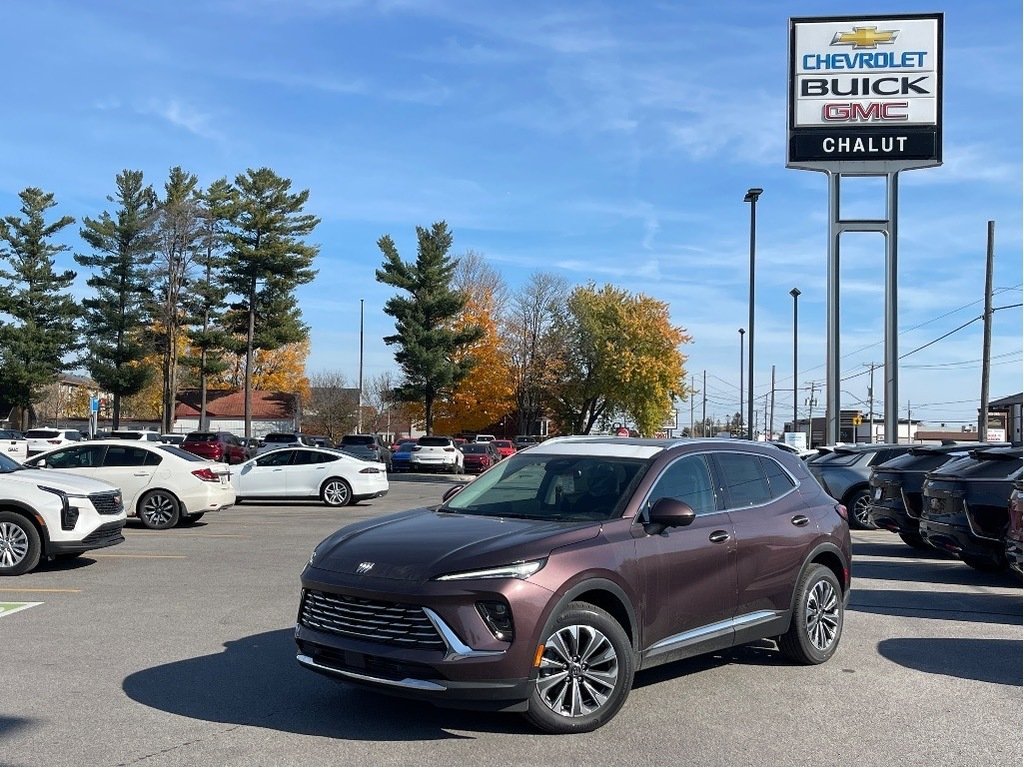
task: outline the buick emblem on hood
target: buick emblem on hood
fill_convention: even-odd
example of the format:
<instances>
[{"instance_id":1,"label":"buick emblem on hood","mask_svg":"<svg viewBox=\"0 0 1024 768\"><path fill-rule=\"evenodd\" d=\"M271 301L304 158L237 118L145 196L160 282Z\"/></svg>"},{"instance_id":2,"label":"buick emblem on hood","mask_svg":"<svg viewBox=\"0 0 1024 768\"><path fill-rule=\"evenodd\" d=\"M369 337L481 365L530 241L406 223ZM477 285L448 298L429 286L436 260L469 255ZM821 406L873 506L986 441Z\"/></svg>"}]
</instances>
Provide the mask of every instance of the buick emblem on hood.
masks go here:
<instances>
[{"instance_id":1,"label":"buick emblem on hood","mask_svg":"<svg viewBox=\"0 0 1024 768\"><path fill-rule=\"evenodd\" d=\"M373 562L361 562L357 567L355 573L358 574L363 574L367 573L374 567L375 563Z\"/></svg>"}]
</instances>

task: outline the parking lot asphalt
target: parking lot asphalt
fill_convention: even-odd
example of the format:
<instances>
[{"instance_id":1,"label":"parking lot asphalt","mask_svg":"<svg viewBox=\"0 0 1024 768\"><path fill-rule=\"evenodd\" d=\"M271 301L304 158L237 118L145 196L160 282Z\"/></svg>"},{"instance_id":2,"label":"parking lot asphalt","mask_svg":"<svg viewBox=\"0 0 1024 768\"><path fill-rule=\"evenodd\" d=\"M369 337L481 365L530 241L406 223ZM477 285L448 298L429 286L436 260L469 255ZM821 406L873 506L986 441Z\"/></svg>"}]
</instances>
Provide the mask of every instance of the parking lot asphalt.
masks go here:
<instances>
[{"instance_id":1,"label":"parking lot asphalt","mask_svg":"<svg viewBox=\"0 0 1024 768\"><path fill-rule=\"evenodd\" d=\"M157 533L130 521L125 543L0 583L0 764L19 765L1021 765L1022 753L1022 607L1020 579L979 573L952 559L915 552L887 531L854 532L854 587L840 649L830 662L816 668L791 665L767 641L638 673L633 691L619 716L598 732L572 736L540 736L519 716L446 710L350 688L306 671L296 663L292 635L299 595L299 575L315 543L348 522L439 501L452 478L397 475L387 497L337 510L315 503L244 504L207 516L196 526ZM40 603L15 612L3 610L14 603Z\"/></svg>"}]
</instances>

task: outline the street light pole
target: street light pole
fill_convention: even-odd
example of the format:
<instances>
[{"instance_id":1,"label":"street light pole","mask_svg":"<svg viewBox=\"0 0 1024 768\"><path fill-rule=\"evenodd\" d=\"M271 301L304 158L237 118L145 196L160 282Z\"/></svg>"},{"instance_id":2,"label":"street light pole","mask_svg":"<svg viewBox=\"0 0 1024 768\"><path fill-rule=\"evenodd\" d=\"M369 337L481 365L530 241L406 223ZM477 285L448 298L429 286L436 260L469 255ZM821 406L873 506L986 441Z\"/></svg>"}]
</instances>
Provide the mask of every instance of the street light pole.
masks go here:
<instances>
[{"instance_id":1,"label":"street light pole","mask_svg":"<svg viewBox=\"0 0 1024 768\"><path fill-rule=\"evenodd\" d=\"M801 292L796 286L789 292L793 299L793 421L792 430L797 432L798 411L797 388L797 370L798 348L797 342L798 336L798 298Z\"/></svg>"},{"instance_id":2,"label":"street light pole","mask_svg":"<svg viewBox=\"0 0 1024 768\"><path fill-rule=\"evenodd\" d=\"M755 317L755 254L756 232L756 204L759 197L764 191L760 188L749 188L743 200L750 203L749 289L748 326L748 370L747 385L748 391L747 438L753 440L754 418L754 339Z\"/></svg>"},{"instance_id":3,"label":"street light pole","mask_svg":"<svg viewBox=\"0 0 1024 768\"><path fill-rule=\"evenodd\" d=\"M359 356L358 383L359 392L358 396L357 433L362 434L363 430L363 370L364 324L364 299L360 299L360 323Z\"/></svg>"},{"instance_id":4,"label":"street light pole","mask_svg":"<svg viewBox=\"0 0 1024 768\"><path fill-rule=\"evenodd\" d=\"M744 408L744 343L743 345L745 331L743 327L738 330L740 341L740 358L739 381L739 393L740 397L739 406L739 416L740 418L739 431L742 435L743 430Z\"/></svg>"}]
</instances>

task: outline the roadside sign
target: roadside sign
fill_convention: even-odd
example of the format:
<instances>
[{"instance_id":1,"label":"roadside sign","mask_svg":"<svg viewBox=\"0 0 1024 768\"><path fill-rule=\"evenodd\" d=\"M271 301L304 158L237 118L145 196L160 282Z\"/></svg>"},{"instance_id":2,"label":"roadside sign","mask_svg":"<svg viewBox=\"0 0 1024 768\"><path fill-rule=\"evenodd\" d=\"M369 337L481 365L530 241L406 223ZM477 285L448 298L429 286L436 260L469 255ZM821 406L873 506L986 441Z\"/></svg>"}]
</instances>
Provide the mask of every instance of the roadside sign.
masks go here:
<instances>
[{"instance_id":1,"label":"roadside sign","mask_svg":"<svg viewBox=\"0 0 1024 768\"><path fill-rule=\"evenodd\" d=\"M807 448L806 433L802 432L784 432L784 443L798 450L806 450Z\"/></svg>"},{"instance_id":2,"label":"roadside sign","mask_svg":"<svg viewBox=\"0 0 1024 768\"><path fill-rule=\"evenodd\" d=\"M0 602L0 619L16 612L43 604L42 602Z\"/></svg>"}]
</instances>

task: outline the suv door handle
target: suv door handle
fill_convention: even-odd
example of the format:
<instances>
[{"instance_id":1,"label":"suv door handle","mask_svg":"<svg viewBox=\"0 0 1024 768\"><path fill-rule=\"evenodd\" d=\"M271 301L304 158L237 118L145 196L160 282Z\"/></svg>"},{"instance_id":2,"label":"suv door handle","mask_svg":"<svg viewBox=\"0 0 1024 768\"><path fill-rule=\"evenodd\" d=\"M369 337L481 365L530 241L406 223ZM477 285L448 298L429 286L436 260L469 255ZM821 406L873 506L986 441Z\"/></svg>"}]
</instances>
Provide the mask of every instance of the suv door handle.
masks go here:
<instances>
[{"instance_id":1,"label":"suv door handle","mask_svg":"<svg viewBox=\"0 0 1024 768\"><path fill-rule=\"evenodd\" d=\"M146 477L150 476L151 473L147 472L136 472L132 474L137 477Z\"/></svg>"},{"instance_id":2,"label":"suv door handle","mask_svg":"<svg viewBox=\"0 0 1024 768\"><path fill-rule=\"evenodd\" d=\"M791 518L791 523L796 526L803 526L809 524L809 518L804 515L797 515Z\"/></svg>"},{"instance_id":3,"label":"suv door handle","mask_svg":"<svg viewBox=\"0 0 1024 768\"><path fill-rule=\"evenodd\" d=\"M712 532L709 536L709 541L717 543L723 542L729 539L730 537L729 533L724 530L717 530Z\"/></svg>"}]
</instances>

